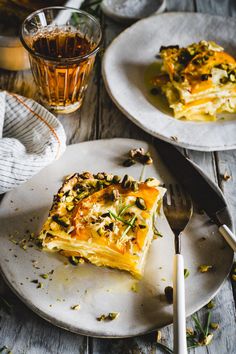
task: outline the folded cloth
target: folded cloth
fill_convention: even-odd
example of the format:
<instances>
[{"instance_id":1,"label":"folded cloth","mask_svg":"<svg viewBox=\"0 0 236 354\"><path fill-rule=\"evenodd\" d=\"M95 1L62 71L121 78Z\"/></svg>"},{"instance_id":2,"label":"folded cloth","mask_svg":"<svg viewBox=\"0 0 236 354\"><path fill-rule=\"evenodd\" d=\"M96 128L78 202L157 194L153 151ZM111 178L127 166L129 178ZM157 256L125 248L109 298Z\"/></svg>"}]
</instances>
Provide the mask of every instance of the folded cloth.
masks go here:
<instances>
[{"instance_id":1,"label":"folded cloth","mask_svg":"<svg viewBox=\"0 0 236 354\"><path fill-rule=\"evenodd\" d=\"M49 164L56 159L65 151L66 143L66 136L63 127L56 117L38 103L30 99L11 93L2 90L0 93L0 194L4 193L14 188L23 183L39 172L42 168Z\"/></svg>"}]
</instances>

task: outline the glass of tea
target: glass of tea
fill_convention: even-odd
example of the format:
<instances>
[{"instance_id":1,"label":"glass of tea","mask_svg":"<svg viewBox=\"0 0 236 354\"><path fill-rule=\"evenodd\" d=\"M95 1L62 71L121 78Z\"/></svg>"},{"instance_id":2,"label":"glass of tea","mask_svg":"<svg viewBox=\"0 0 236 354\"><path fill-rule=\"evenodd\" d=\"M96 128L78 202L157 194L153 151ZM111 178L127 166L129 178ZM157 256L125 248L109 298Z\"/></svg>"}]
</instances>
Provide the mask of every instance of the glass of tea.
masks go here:
<instances>
[{"instance_id":1,"label":"glass of tea","mask_svg":"<svg viewBox=\"0 0 236 354\"><path fill-rule=\"evenodd\" d=\"M39 91L41 101L46 107L59 113L70 113L76 110L81 106L88 83L89 78L101 40L102 34L99 22L92 16L86 12L71 8L57 6L53 7L49 7L36 11L27 17L22 25L21 34L21 40L29 55L32 72Z\"/></svg>"}]
</instances>

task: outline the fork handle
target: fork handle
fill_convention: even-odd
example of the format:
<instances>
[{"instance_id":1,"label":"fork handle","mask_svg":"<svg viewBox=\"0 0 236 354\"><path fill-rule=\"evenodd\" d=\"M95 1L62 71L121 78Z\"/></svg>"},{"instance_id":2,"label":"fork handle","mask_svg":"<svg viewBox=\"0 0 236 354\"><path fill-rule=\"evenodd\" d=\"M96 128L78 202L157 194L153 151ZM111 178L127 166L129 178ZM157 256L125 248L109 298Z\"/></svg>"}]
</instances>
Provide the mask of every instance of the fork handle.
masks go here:
<instances>
[{"instance_id":1,"label":"fork handle","mask_svg":"<svg viewBox=\"0 0 236 354\"><path fill-rule=\"evenodd\" d=\"M219 229L220 232L226 241L233 250L235 253L236 251L236 235L224 224L220 226Z\"/></svg>"},{"instance_id":2,"label":"fork handle","mask_svg":"<svg viewBox=\"0 0 236 354\"><path fill-rule=\"evenodd\" d=\"M173 307L174 315L173 313L174 327L174 354L187 354L186 330L185 302L185 295L184 272L184 260L182 254L175 254L174 259L173 283Z\"/></svg>"}]
</instances>

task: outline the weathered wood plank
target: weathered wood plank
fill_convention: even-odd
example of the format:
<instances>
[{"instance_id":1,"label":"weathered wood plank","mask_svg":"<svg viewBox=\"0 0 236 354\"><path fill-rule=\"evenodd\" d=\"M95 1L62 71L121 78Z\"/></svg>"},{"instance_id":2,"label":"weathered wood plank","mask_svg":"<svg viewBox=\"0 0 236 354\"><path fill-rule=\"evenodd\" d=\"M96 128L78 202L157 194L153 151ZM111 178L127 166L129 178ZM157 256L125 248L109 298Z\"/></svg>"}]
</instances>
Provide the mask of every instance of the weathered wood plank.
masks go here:
<instances>
[{"instance_id":1,"label":"weathered wood plank","mask_svg":"<svg viewBox=\"0 0 236 354\"><path fill-rule=\"evenodd\" d=\"M122 114L114 104L108 95L105 88L103 81L101 79L100 87L99 104L98 127L98 138L110 138L117 137L144 138L146 134L129 120L127 117ZM104 44L105 49L110 43L125 27L121 25L112 21L105 17Z\"/></svg>"},{"instance_id":2,"label":"weathered wood plank","mask_svg":"<svg viewBox=\"0 0 236 354\"><path fill-rule=\"evenodd\" d=\"M202 0L195 0L196 4L196 11L199 12L207 13L224 16L236 16L236 4L234 0L223 0L225 1L219 0L206 0L208 1Z\"/></svg>"},{"instance_id":3,"label":"weathered wood plank","mask_svg":"<svg viewBox=\"0 0 236 354\"><path fill-rule=\"evenodd\" d=\"M77 335L55 327L39 317L26 307L10 290L3 282L3 278L0 278L0 293L12 306L12 310L10 314L6 313L4 307L0 305L0 348L6 346L15 354L58 354L87 353L87 337Z\"/></svg>"},{"instance_id":4,"label":"weathered wood plank","mask_svg":"<svg viewBox=\"0 0 236 354\"><path fill-rule=\"evenodd\" d=\"M183 11L194 12L195 10L195 5L194 0L180 0L182 1L174 0L166 0L167 4L167 11Z\"/></svg>"}]
</instances>

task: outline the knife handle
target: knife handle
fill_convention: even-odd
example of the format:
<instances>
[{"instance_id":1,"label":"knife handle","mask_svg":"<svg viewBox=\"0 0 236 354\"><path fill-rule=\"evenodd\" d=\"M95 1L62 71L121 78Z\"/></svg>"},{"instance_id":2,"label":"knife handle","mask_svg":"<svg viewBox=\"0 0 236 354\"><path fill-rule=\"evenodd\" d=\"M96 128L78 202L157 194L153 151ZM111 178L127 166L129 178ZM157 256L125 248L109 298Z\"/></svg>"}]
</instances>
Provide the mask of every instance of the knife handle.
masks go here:
<instances>
[{"instance_id":1,"label":"knife handle","mask_svg":"<svg viewBox=\"0 0 236 354\"><path fill-rule=\"evenodd\" d=\"M174 258L173 285L173 304L174 336L174 354L187 354L186 330L186 326L185 303L185 292L184 269L184 260L182 254L175 254Z\"/></svg>"},{"instance_id":2,"label":"knife handle","mask_svg":"<svg viewBox=\"0 0 236 354\"><path fill-rule=\"evenodd\" d=\"M233 250L235 253L236 251L236 237L234 233L224 224L219 227L219 230L221 234L229 245Z\"/></svg>"}]
</instances>

